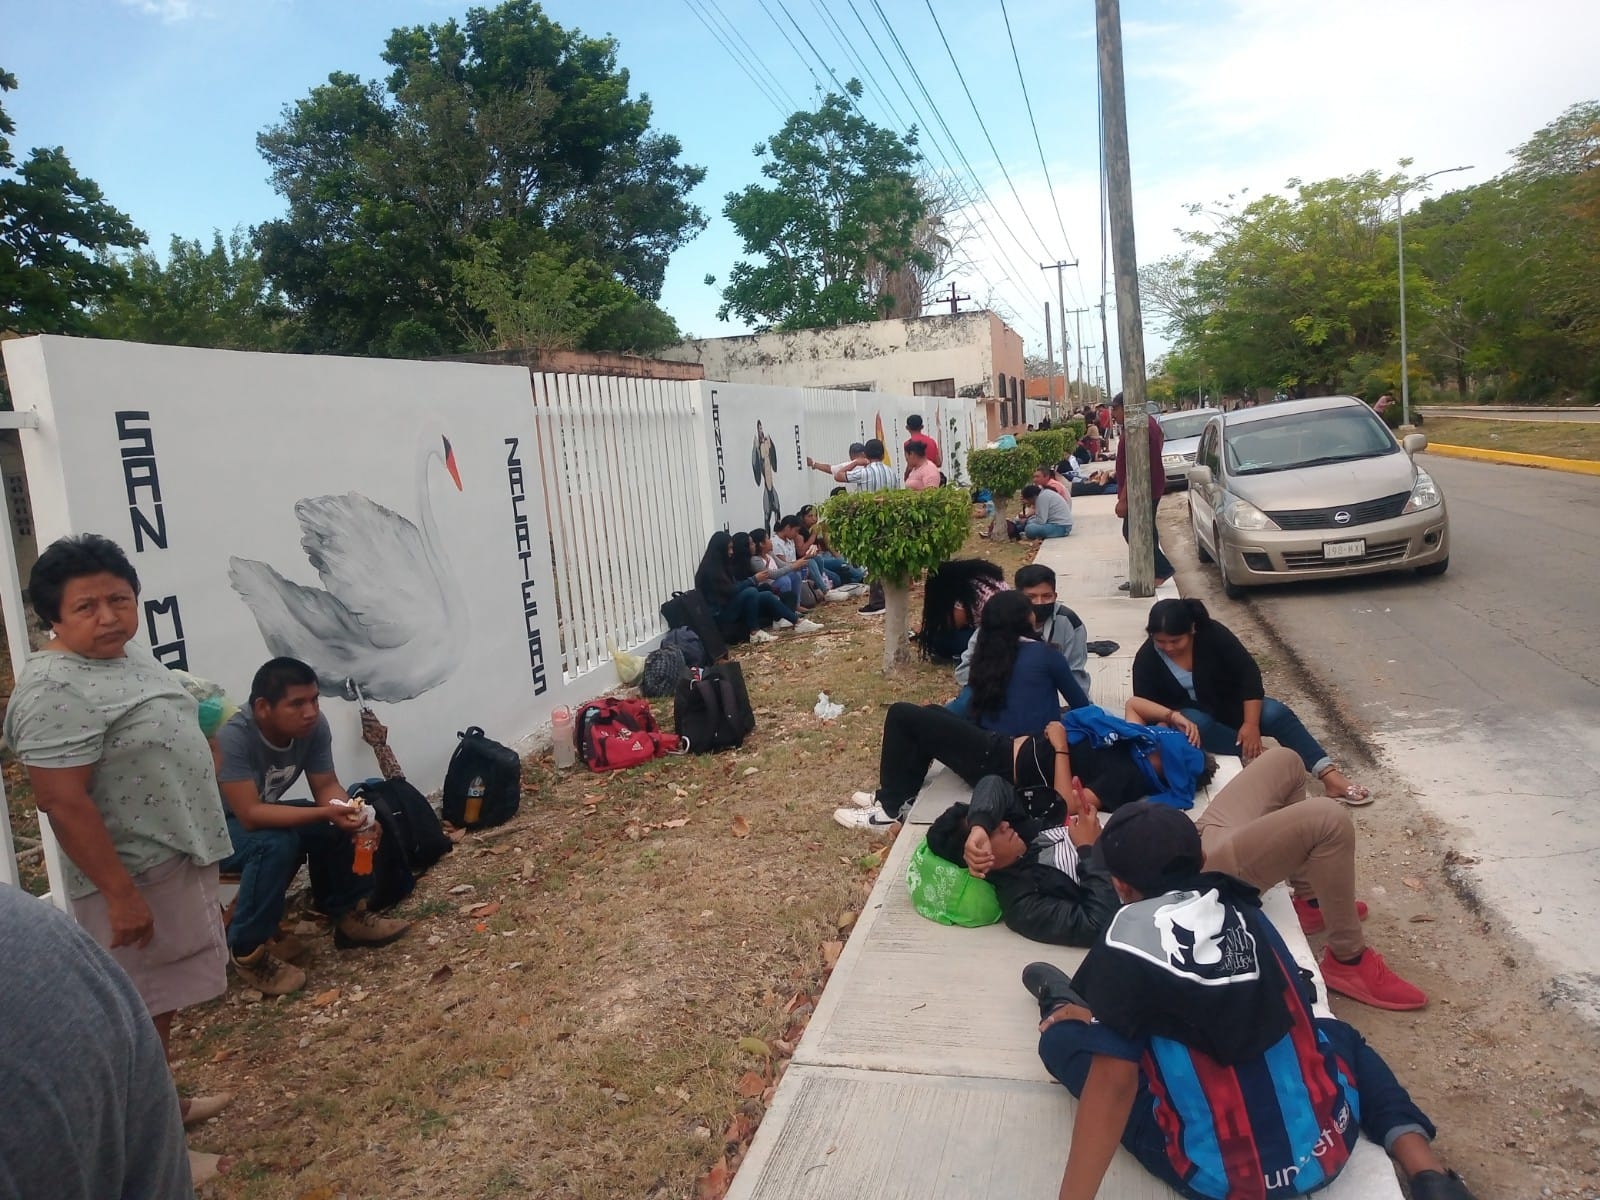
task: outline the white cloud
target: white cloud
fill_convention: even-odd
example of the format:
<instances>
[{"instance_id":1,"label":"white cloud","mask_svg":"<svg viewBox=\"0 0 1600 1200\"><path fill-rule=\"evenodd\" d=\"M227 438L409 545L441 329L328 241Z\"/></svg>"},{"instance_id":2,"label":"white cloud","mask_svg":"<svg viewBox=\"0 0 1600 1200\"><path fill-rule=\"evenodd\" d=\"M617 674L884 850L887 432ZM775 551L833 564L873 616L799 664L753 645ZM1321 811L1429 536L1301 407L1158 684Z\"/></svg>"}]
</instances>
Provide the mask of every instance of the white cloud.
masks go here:
<instances>
[{"instance_id":1,"label":"white cloud","mask_svg":"<svg viewBox=\"0 0 1600 1200\"><path fill-rule=\"evenodd\" d=\"M146 15L154 16L166 24L177 24L201 15L202 7L200 0L122 0L123 4Z\"/></svg>"}]
</instances>

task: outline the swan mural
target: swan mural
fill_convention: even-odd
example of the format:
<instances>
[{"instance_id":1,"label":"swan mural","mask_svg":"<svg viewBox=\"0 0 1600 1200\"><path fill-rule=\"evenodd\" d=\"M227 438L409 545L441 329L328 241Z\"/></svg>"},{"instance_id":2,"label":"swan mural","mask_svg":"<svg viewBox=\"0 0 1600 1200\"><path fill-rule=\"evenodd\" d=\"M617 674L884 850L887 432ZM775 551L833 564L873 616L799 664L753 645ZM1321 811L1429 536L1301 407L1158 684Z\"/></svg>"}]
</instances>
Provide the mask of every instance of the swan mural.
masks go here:
<instances>
[{"instance_id":1,"label":"swan mural","mask_svg":"<svg viewBox=\"0 0 1600 1200\"><path fill-rule=\"evenodd\" d=\"M321 578L323 590L294 583L266 563L235 557L229 558L229 582L251 611L270 652L304 660L316 670L322 693L394 703L413 699L448 680L457 668L469 633L466 604L441 545L432 510L429 481L431 463L440 462L459 492L463 486L449 438L429 435L420 442L416 460L417 509L422 526L358 493L300 499L294 510L302 530L301 547Z\"/></svg>"}]
</instances>

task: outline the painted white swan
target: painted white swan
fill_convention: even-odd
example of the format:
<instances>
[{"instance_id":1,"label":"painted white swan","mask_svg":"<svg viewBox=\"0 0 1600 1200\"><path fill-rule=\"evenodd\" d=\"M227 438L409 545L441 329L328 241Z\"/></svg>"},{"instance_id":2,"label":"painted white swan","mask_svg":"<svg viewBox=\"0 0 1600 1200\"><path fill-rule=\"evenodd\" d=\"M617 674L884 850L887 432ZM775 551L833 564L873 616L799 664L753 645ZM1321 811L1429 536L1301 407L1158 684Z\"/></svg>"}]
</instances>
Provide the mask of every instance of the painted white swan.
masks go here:
<instances>
[{"instance_id":1,"label":"painted white swan","mask_svg":"<svg viewBox=\"0 0 1600 1200\"><path fill-rule=\"evenodd\" d=\"M406 518L358 493L301 499L294 508L303 533L301 545L326 590L295 584L266 563L234 557L229 558L229 581L251 611L270 652L303 660L315 669L324 695L349 695L352 686L373 701L398 702L412 699L448 680L458 666L468 633L467 606L442 549L433 516L428 480L430 463L440 460L458 491L463 487L449 438L427 436L420 442L416 462L417 504L422 530Z\"/></svg>"}]
</instances>

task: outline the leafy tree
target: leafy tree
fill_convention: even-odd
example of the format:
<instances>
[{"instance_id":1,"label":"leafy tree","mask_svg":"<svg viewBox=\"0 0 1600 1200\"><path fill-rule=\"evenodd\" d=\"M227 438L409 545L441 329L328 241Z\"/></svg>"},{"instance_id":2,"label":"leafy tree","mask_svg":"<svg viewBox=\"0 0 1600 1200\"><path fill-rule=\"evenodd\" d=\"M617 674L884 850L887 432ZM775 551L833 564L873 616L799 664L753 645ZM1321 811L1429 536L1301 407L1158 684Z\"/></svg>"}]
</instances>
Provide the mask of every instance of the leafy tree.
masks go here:
<instances>
[{"instance_id":1,"label":"leafy tree","mask_svg":"<svg viewBox=\"0 0 1600 1200\"><path fill-rule=\"evenodd\" d=\"M971 526L971 499L964 488L950 486L915 490L904 489L842 494L827 501L823 510L831 543L837 552L868 571L885 586L885 645L882 671L888 676L910 659L907 623L910 582L955 554L964 543Z\"/></svg>"},{"instance_id":2,"label":"leafy tree","mask_svg":"<svg viewBox=\"0 0 1600 1200\"><path fill-rule=\"evenodd\" d=\"M272 350L280 347L288 314L281 298L269 287L253 245L242 229L235 229L226 240L218 230L208 249L198 239L172 238L165 264L149 251L139 250L117 263L124 275L113 294L93 309L92 329L98 336L151 343L245 350Z\"/></svg>"},{"instance_id":3,"label":"leafy tree","mask_svg":"<svg viewBox=\"0 0 1600 1200\"><path fill-rule=\"evenodd\" d=\"M858 80L846 84L847 97L829 93L815 110L793 113L778 133L756 148L767 184L753 184L727 197L724 212L742 239L744 253L762 260L735 263L723 292L719 319L736 316L762 330L824 327L901 315L921 316L920 289L890 285L907 272L925 281L936 265L943 236L930 214L936 208L914 170L920 159L915 128L902 136L867 121L852 105L863 92Z\"/></svg>"},{"instance_id":4,"label":"leafy tree","mask_svg":"<svg viewBox=\"0 0 1600 1200\"><path fill-rule=\"evenodd\" d=\"M1030 481L1032 472L1038 462L1036 454L1020 444L1012 449L974 449L969 457L969 467L974 487L989 491L997 503L1011 497Z\"/></svg>"},{"instance_id":5,"label":"leafy tree","mask_svg":"<svg viewBox=\"0 0 1600 1200\"><path fill-rule=\"evenodd\" d=\"M509 0L493 9L473 8L458 22L395 30L382 56L392 69L383 84L336 72L257 138L289 214L256 230L264 269L300 311L303 347L380 354L433 354L494 336L498 323L525 334L544 329L592 348L631 349L661 336L665 323L655 306L670 254L704 225L702 214L685 198L705 172L680 162L681 143L650 128L651 101L629 96L629 73L617 66L617 43L559 26L532 0ZM558 278L576 312L536 321L502 306L496 318L467 295L526 301L530 280Z\"/></svg>"},{"instance_id":6,"label":"leafy tree","mask_svg":"<svg viewBox=\"0 0 1600 1200\"><path fill-rule=\"evenodd\" d=\"M69 333L85 331L88 321L87 308L105 299L119 281L119 270L103 254L113 248L129 248L144 244L145 238L126 215L108 204L95 182L78 174L61 148L34 150L19 164L9 142L16 125L0 106L0 329L18 333ZM17 87L16 76L0 69L0 95Z\"/></svg>"}]
</instances>

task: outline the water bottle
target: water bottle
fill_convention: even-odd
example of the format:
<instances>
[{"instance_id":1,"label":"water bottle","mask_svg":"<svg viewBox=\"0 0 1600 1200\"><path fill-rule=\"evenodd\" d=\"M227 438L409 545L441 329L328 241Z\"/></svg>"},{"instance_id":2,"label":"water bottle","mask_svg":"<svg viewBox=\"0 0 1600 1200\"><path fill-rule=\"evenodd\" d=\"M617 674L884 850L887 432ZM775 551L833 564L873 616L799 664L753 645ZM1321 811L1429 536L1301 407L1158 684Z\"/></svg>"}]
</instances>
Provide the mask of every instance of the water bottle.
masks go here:
<instances>
[{"instance_id":1,"label":"water bottle","mask_svg":"<svg viewBox=\"0 0 1600 1200\"><path fill-rule=\"evenodd\" d=\"M467 795L464 808L464 823L469 827L476 825L479 821L483 805L485 790L485 779L480 775L472 777L467 789Z\"/></svg>"},{"instance_id":2,"label":"water bottle","mask_svg":"<svg viewBox=\"0 0 1600 1200\"><path fill-rule=\"evenodd\" d=\"M565 706L559 706L552 711L552 743L555 766L559 769L565 769L573 766L576 759L575 731L573 725L573 715L571 709Z\"/></svg>"}]
</instances>

